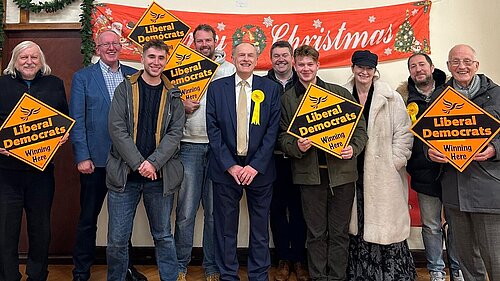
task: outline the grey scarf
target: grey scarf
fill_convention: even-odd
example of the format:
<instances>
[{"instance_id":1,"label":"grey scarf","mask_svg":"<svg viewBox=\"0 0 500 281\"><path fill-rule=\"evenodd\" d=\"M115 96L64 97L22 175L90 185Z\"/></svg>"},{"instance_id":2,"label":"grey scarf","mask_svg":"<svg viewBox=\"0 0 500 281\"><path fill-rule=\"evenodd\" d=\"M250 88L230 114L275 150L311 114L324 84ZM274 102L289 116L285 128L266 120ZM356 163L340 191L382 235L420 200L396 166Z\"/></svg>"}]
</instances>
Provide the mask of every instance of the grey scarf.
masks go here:
<instances>
[{"instance_id":1,"label":"grey scarf","mask_svg":"<svg viewBox=\"0 0 500 281\"><path fill-rule=\"evenodd\" d=\"M473 79L471 83L468 87L461 87L461 86L457 84L455 78L453 81L453 88L464 95L469 99L472 99L478 92L480 88L480 79L478 75L474 75Z\"/></svg>"}]
</instances>

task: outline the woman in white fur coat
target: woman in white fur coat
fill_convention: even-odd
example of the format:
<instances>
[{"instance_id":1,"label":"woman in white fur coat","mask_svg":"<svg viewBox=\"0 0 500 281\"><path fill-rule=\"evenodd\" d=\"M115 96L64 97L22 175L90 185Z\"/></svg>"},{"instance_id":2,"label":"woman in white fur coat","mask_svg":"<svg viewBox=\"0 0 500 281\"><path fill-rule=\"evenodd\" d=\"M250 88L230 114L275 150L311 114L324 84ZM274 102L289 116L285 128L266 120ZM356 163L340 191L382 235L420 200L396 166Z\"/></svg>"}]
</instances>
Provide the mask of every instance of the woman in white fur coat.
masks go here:
<instances>
[{"instance_id":1,"label":"woman in white fur coat","mask_svg":"<svg viewBox=\"0 0 500 281\"><path fill-rule=\"evenodd\" d=\"M410 233L410 219L408 205L408 188L407 175L405 167L411 153L413 137L409 129L411 122L408 116L404 102L400 95L387 84L378 80L376 67L378 60L377 55L366 50L353 52L352 65L353 78L344 86L349 90L360 104L364 105L363 115L367 121L367 130L369 138L364 151L358 158L358 168L359 178L356 189L357 197L357 203L353 210L357 210L351 219L351 232L358 235L352 235L350 239L348 268L346 280L393 280L398 281L415 280L416 274L413 260L406 241Z\"/></svg>"}]
</instances>

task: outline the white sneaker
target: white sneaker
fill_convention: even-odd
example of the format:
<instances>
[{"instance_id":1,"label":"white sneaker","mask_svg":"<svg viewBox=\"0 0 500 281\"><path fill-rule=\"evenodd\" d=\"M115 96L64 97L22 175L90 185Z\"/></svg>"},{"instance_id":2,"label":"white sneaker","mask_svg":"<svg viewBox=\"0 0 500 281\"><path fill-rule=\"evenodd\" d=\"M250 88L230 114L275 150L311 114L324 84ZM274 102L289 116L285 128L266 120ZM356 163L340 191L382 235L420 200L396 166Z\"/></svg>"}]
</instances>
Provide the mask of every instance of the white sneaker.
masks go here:
<instances>
[{"instance_id":1,"label":"white sneaker","mask_svg":"<svg viewBox=\"0 0 500 281\"><path fill-rule=\"evenodd\" d=\"M456 271L452 272L452 279L450 280L455 281L463 281L465 280L462 274L461 270Z\"/></svg>"},{"instance_id":2,"label":"white sneaker","mask_svg":"<svg viewBox=\"0 0 500 281\"><path fill-rule=\"evenodd\" d=\"M430 272L429 273L430 277L430 281L445 281L446 279L445 280L445 276L442 272L432 271Z\"/></svg>"}]
</instances>

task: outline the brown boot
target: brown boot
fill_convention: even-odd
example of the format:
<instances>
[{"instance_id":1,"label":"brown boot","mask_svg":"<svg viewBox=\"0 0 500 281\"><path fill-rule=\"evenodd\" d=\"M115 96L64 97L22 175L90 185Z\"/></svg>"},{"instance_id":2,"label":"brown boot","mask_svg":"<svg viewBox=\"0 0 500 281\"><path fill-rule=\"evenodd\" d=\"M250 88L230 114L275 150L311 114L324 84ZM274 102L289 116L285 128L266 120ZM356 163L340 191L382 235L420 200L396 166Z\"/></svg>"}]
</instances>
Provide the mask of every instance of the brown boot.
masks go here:
<instances>
[{"instance_id":1,"label":"brown boot","mask_svg":"<svg viewBox=\"0 0 500 281\"><path fill-rule=\"evenodd\" d=\"M273 279L276 281L287 281L289 277L290 271L290 265L289 261L285 260L280 260L279 263L278 267L276 270L275 278Z\"/></svg>"},{"instance_id":2,"label":"brown boot","mask_svg":"<svg viewBox=\"0 0 500 281\"><path fill-rule=\"evenodd\" d=\"M297 281L309 281L310 279L310 277L306 266L305 266L299 262L298 262L294 264L294 268L296 276Z\"/></svg>"},{"instance_id":3,"label":"brown boot","mask_svg":"<svg viewBox=\"0 0 500 281\"><path fill-rule=\"evenodd\" d=\"M186 273L184 272L180 272L179 271L178 276L176 281L186 281Z\"/></svg>"}]
</instances>

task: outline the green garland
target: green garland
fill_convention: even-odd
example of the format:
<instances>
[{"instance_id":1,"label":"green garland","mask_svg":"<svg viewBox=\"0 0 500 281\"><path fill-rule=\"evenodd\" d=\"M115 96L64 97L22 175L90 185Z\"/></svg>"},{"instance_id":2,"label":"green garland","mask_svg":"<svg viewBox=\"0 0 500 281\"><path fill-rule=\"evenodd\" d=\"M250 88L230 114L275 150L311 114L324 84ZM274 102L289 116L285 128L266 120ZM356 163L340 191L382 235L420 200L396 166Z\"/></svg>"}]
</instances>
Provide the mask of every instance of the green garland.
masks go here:
<instances>
[{"instance_id":1,"label":"green garland","mask_svg":"<svg viewBox=\"0 0 500 281\"><path fill-rule=\"evenodd\" d=\"M64 8L68 5L71 4L77 0L55 0L42 2L38 4L36 4L32 3L32 0L13 0L13 1L20 9L24 9L34 13L41 13L39 12L44 11L47 13L53 13Z\"/></svg>"},{"instance_id":2,"label":"green garland","mask_svg":"<svg viewBox=\"0 0 500 281\"><path fill-rule=\"evenodd\" d=\"M94 54L95 48L95 44L93 38L91 18L92 20L92 12L94 8L94 0L83 0L81 6L82 12L80 15L80 22L82 27L80 32L82 40L81 47L81 52L83 55L83 63L85 66L89 65Z\"/></svg>"},{"instance_id":3,"label":"green garland","mask_svg":"<svg viewBox=\"0 0 500 281\"><path fill-rule=\"evenodd\" d=\"M0 16L2 17L0 20L0 59L2 58L4 41L4 21L3 23L4 15L4 9L3 2L4 1L0 0Z\"/></svg>"},{"instance_id":4,"label":"green garland","mask_svg":"<svg viewBox=\"0 0 500 281\"><path fill-rule=\"evenodd\" d=\"M83 55L83 64L86 65L90 64L95 48L95 46L92 35L91 16L94 5L94 0L83 0L81 5L82 12L80 15L80 22L82 26L80 33L82 38L81 51ZM62 9L77 0L54 0L50 2L45 2L38 4L31 3L31 0L13 0L16 5L21 9L25 9L31 12L37 13L44 11L48 13L52 13ZM0 23L0 58L2 57L4 40L4 21L3 23L4 12L3 1L0 0L0 16L2 16L2 20Z\"/></svg>"}]
</instances>

